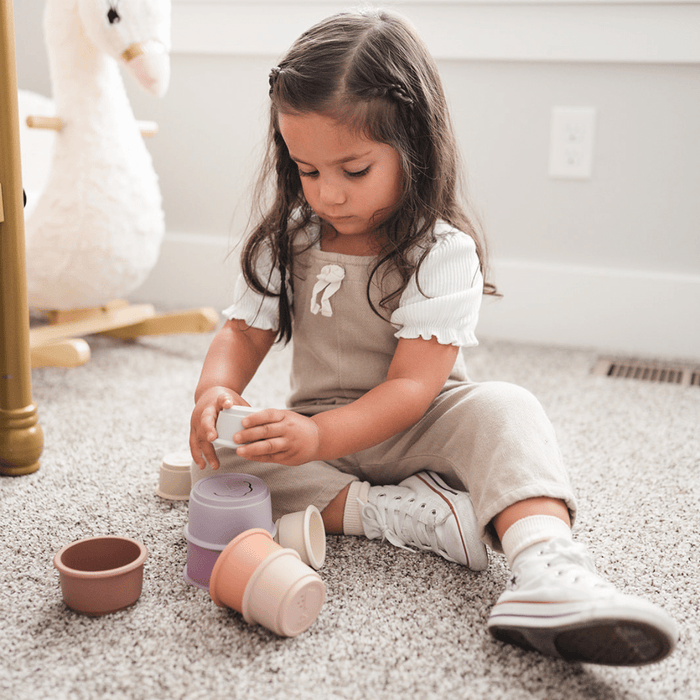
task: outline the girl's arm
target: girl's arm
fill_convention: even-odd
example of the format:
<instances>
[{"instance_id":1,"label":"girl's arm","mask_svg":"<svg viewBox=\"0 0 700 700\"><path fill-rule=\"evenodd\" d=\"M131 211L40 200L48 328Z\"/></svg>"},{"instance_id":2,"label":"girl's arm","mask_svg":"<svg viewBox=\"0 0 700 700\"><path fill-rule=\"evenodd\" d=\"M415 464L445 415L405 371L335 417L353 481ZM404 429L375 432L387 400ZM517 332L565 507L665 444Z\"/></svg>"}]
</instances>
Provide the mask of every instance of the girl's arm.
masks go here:
<instances>
[{"instance_id":1,"label":"girl's arm","mask_svg":"<svg viewBox=\"0 0 700 700\"><path fill-rule=\"evenodd\" d=\"M349 405L327 411L310 418L288 411L268 409L242 419L246 429L239 434L235 441L252 443L237 449L239 455L249 460L293 465L299 465L310 461L335 459L376 445L416 423L423 415L442 388L449 376L459 352L459 347L439 344L434 337L429 340L401 338L399 342L385 381Z\"/></svg>"},{"instance_id":2,"label":"girl's arm","mask_svg":"<svg viewBox=\"0 0 700 700\"><path fill-rule=\"evenodd\" d=\"M221 409L237 405L248 405L241 395L274 342L275 335L274 331L262 330L247 326L242 320L228 320L214 337L207 354L195 393L195 407L191 417L190 446L193 459L203 469L207 461L215 470L219 465L212 442L216 437L216 419Z\"/></svg>"}]
</instances>

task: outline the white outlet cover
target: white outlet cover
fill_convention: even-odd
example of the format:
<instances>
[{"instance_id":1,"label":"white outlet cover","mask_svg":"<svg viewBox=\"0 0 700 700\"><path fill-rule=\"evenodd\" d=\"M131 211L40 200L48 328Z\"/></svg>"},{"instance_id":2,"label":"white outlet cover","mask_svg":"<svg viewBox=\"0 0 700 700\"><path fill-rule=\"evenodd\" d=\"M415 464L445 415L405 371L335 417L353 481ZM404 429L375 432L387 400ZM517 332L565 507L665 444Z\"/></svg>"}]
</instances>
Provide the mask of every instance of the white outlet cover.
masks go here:
<instances>
[{"instance_id":1,"label":"white outlet cover","mask_svg":"<svg viewBox=\"0 0 700 700\"><path fill-rule=\"evenodd\" d=\"M555 107L552 112L549 169L549 177L564 179L590 179L592 175L594 135L595 131L596 109L591 107Z\"/></svg>"}]
</instances>

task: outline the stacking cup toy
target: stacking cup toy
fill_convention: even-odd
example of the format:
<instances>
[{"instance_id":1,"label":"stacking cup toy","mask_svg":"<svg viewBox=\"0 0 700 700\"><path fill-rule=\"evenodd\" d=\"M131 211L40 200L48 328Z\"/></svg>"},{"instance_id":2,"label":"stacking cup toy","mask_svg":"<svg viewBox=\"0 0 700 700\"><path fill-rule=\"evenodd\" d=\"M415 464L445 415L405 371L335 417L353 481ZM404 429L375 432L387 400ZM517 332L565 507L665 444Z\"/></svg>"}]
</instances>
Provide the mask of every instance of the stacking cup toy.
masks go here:
<instances>
[{"instance_id":1,"label":"stacking cup toy","mask_svg":"<svg viewBox=\"0 0 700 700\"><path fill-rule=\"evenodd\" d=\"M233 436L238 432L242 430L241 419L246 416L261 410L262 409L243 406L233 406L233 407L221 410L217 418L216 427L218 437L214 440L213 445L228 447L235 449L238 445L233 441Z\"/></svg>"},{"instance_id":2,"label":"stacking cup toy","mask_svg":"<svg viewBox=\"0 0 700 700\"><path fill-rule=\"evenodd\" d=\"M316 619L325 600L325 586L319 575L300 560L300 556L295 550L280 547L265 529L252 529L239 535L224 549L213 568L209 589L212 600L220 607L230 607L241 613L247 623L261 625L281 636L293 637L308 629Z\"/></svg>"},{"instance_id":3,"label":"stacking cup toy","mask_svg":"<svg viewBox=\"0 0 700 700\"><path fill-rule=\"evenodd\" d=\"M276 521L277 532L274 538L282 547L294 549L300 556L302 561L316 569L320 569L325 561L326 545L325 530L321 514L315 506L309 505L306 510L285 515Z\"/></svg>"},{"instance_id":4,"label":"stacking cup toy","mask_svg":"<svg viewBox=\"0 0 700 700\"><path fill-rule=\"evenodd\" d=\"M174 500L187 500L189 497L191 486L190 466L192 462L192 458L189 452L179 452L165 455L162 461L160 469L158 486L156 490L157 495L165 499Z\"/></svg>"},{"instance_id":5,"label":"stacking cup toy","mask_svg":"<svg viewBox=\"0 0 700 700\"><path fill-rule=\"evenodd\" d=\"M67 545L57 552L53 560L54 566L58 569L63 599L67 606L79 613L91 616L99 616L118 611L135 603L142 592L143 568L148 552L144 545L132 538L113 536L85 538Z\"/></svg>"},{"instance_id":6,"label":"stacking cup toy","mask_svg":"<svg viewBox=\"0 0 700 700\"><path fill-rule=\"evenodd\" d=\"M273 535L276 531L272 518L270 492L264 481L252 475L238 474L224 474L208 477L197 482L191 490L188 522L185 526L184 532L188 545L188 559L182 576L187 583L206 590L214 564L228 543L241 533L252 528L261 528Z\"/></svg>"}]
</instances>

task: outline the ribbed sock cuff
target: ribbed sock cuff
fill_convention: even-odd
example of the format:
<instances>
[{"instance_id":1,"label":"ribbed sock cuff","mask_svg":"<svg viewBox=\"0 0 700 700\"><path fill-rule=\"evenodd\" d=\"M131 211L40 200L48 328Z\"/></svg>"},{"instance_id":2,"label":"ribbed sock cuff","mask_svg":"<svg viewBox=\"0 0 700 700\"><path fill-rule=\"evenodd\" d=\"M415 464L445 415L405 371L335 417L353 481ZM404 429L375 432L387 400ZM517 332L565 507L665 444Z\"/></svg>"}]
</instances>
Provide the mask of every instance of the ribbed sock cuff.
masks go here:
<instances>
[{"instance_id":1,"label":"ribbed sock cuff","mask_svg":"<svg viewBox=\"0 0 700 700\"><path fill-rule=\"evenodd\" d=\"M556 516L542 515L534 515L519 520L509 527L502 538L501 543L504 552L511 568L515 559L523 550L537 543L550 540L558 537L571 539L571 529L565 522Z\"/></svg>"},{"instance_id":2,"label":"ribbed sock cuff","mask_svg":"<svg viewBox=\"0 0 700 700\"><path fill-rule=\"evenodd\" d=\"M361 518L361 510L363 505L367 502L370 485L368 482L363 482L358 480L350 483L343 516L343 531L345 535L365 536L365 532Z\"/></svg>"}]
</instances>

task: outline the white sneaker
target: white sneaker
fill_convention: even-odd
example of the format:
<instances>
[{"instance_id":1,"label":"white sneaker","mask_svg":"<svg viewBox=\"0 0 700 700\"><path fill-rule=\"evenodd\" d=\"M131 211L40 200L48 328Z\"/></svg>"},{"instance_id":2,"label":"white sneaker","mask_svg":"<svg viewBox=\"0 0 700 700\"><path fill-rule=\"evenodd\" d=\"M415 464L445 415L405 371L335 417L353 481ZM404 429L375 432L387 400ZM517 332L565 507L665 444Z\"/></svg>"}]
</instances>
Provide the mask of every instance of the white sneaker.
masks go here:
<instances>
[{"instance_id":1,"label":"white sneaker","mask_svg":"<svg viewBox=\"0 0 700 700\"><path fill-rule=\"evenodd\" d=\"M369 489L368 502L361 508L361 517L366 536L370 539L382 538L401 548L433 551L449 561L459 563L477 571L488 568L488 556L484 544L480 541L477 520L469 494L451 489L435 472L425 471L409 477L397 486L374 486Z\"/></svg>"},{"instance_id":2,"label":"white sneaker","mask_svg":"<svg viewBox=\"0 0 700 700\"><path fill-rule=\"evenodd\" d=\"M636 666L660 661L672 652L678 639L678 630L675 622L660 608L640 598L621 593L597 574L591 558L584 546L565 539L556 539L529 547L516 557L513 566L514 577L508 589L500 597L492 611L487 626L495 639L570 661L620 666Z\"/></svg>"}]
</instances>

